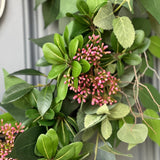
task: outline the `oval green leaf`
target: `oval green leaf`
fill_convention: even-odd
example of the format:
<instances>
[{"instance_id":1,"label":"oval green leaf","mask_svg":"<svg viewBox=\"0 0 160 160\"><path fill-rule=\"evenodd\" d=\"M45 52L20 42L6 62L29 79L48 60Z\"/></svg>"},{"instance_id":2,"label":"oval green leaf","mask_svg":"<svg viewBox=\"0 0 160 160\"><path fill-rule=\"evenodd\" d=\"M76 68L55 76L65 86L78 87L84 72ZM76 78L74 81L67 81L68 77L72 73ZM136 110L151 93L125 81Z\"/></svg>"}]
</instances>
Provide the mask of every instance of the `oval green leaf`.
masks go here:
<instances>
[{"instance_id":1,"label":"oval green leaf","mask_svg":"<svg viewBox=\"0 0 160 160\"><path fill-rule=\"evenodd\" d=\"M142 58L137 54L130 53L132 54L128 54L124 56L123 57L124 62L130 65L134 65L133 66L140 64L142 62Z\"/></svg>"},{"instance_id":2,"label":"oval green leaf","mask_svg":"<svg viewBox=\"0 0 160 160\"><path fill-rule=\"evenodd\" d=\"M84 59L82 59L81 58L80 63L82 67L82 73L85 73L89 71L91 66L89 62Z\"/></svg>"},{"instance_id":3,"label":"oval green leaf","mask_svg":"<svg viewBox=\"0 0 160 160\"><path fill-rule=\"evenodd\" d=\"M133 26L129 18L124 16L122 17L120 17L113 20L113 31L117 38L120 44L125 48L127 48L131 47L131 46L133 43L135 39L135 31Z\"/></svg>"},{"instance_id":4,"label":"oval green leaf","mask_svg":"<svg viewBox=\"0 0 160 160\"><path fill-rule=\"evenodd\" d=\"M83 0L77 0L77 1L76 5L78 9L82 14L87 14L85 15L89 14L89 8L87 3Z\"/></svg>"},{"instance_id":5,"label":"oval green leaf","mask_svg":"<svg viewBox=\"0 0 160 160\"><path fill-rule=\"evenodd\" d=\"M72 39L70 43L69 44L69 55L72 60L75 55L77 51L78 47L78 43L79 43L78 39Z\"/></svg>"},{"instance_id":6,"label":"oval green leaf","mask_svg":"<svg viewBox=\"0 0 160 160\"><path fill-rule=\"evenodd\" d=\"M82 67L78 61L73 61L71 65L72 65L72 76L75 78L77 78L80 74L82 70Z\"/></svg>"}]
</instances>

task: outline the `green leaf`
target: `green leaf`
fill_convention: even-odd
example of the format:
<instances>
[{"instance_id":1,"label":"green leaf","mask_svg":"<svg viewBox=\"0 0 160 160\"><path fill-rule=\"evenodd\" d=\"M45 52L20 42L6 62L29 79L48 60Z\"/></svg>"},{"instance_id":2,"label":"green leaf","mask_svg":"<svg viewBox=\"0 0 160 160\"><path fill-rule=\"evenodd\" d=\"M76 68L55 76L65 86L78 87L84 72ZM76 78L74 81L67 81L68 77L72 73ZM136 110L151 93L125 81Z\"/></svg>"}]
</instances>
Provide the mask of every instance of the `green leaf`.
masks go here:
<instances>
[{"instance_id":1,"label":"green leaf","mask_svg":"<svg viewBox=\"0 0 160 160\"><path fill-rule=\"evenodd\" d=\"M76 13L78 11L76 5L76 0L59 0L60 2L59 15L58 13L57 19L59 19L63 17L66 17L66 13L70 12L71 13Z\"/></svg>"},{"instance_id":2,"label":"green leaf","mask_svg":"<svg viewBox=\"0 0 160 160\"><path fill-rule=\"evenodd\" d=\"M14 126L16 121L12 116L10 113L3 113L5 114L0 114L0 120L3 119L3 124L7 123L11 123L12 125L13 126ZM1 123L0 125L1 127Z\"/></svg>"},{"instance_id":3,"label":"green leaf","mask_svg":"<svg viewBox=\"0 0 160 160\"><path fill-rule=\"evenodd\" d=\"M133 26L129 18L124 16L125 17L120 17L113 20L113 31L117 38L119 42L124 48L128 48L131 47L132 43L133 44L135 37L135 31Z\"/></svg>"},{"instance_id":4,"label":"green leaf","mask_svg":"<svg viewBox=\"0 0 160 160\"><path fill-rule=\"evenodd\" d=\"M45 132L45 129L42 127L33 127L26 130L26 131L22 133L18 136L17 136L14 144L14 148L12 150L11 154L9 156L13 158L27 160L37 160L37 158L34 153L34 149L37 139L40 134Z\"/></svg>"},{"instance_id":5,"label":"green leaf","mask_svg":"<svg viewBox=\"0 0 160 160\"><path fill-rule=\"evenodd\" d=\"M53 120L49 120L41 119L43 120L39 119L38 122L39 126L51 127L55 125L55 121Z\"/></svg>"},{"instance_id":6,"label":"green leaf","mask_svg":"<svg viewBox=\"0 0 160 160\"><path fill-rule=\"evenodd\" d=\"M129 124L125 123L120 129L117 134L118 138L122 141L130 144L134 144L143 143L147 137L148 133L148 127L147 129L146 125L142 124Z\"/></svg>"},{"instance_id":7,"label":"green leaf","mask_svg":"<svg viewBox=\"0 0 160 160\"><path fill-rule=\"evenodd\" d=\"M59 138L59 142L61 147L65 146L69 144L69 132L63 120L62 119L58 125L57 132Z\"/></svg>"},{"instance_id":8,"label":"green leaf","mask_svg":"<svg viewBox=\"0 0 160 160\"><path fill-rule=\"evenodd\" d=\"M2 100L2 104L6 104L17 100L24 96L25 95L33 89L33 86L29 84L25 83L21 83L14 85L6 90L3 96Z\"/></svg>"},{"instance_id":9,"label":"green leaf","mask_svg":"<svg viewBox=\"0 0 160 160\"><path fill-rule=\"evenodd\" d=\"M116 150L111 147L106 143L104 143L106 144L98 148L100 149L111 153L115 155L117 155L129 157L134 157L132 155L128 154L124 154Z\"/></svg>"},{"instance_id":10,"label":"green leaf","mask_svg":"<svg viewBox=\"0 0 160 160\"><path fill-rule=\"evenodd\" d=\"M59 11L60 1L58 0L49 0L48 2L48 0L42 4L42 9L43 15L45 26L45 28L51 23L56 20L56 18L58 15Z\"/></svg>"},{"instance_id":11,"label":"green leaf","mask_svg":"<svg viewBox=\"0 0 160 160\"><path fill-rule=\"evenodd\" d=\"M50 137L52 141L52 155L53 157L56 153L58 145L58 136L55 130L51 128L51 129L48 130L46 136Z\"/></svg>"},{"instance_id":12,"label":"green leaf","mask_svg":"<svg viewBox=\"0 0 160 160\"><path fill-rule=\"evenodd\" d=\"M52 64L48 63L46 59L44 58L46 57L42 57L37 61L36 66L43 67L51 65Z\"/></svg>"},{"instance_id":13,"label":"green leaf","mask_svg":"<svg viewBox=\"0 0 160 160\"><path fill-rule=\"evenodd\" d=\"M111 136L112 132L112 128L111 124L108 119L109 118L106 118L102 121L101 126L101 133L105 140L106 140Z\"/></svg>"},{"instance_id":14,"label":"green leaf","mask_svg":"<svg viewBox=\"0 0 160 160\"><path fill-rule=\"evenodd\" d=\"M29 39L34 43L38 45L38 46L42 48L44 44L49 42L52 43L53 43L53 40L54 34L51 34L49 35L35 39Z\"/></svg>"},{"instance_id":15,"label":"green leaf","mask_svg":"<svg viewBox=\"0 0 160 160\"><path fill-rule=\"evenodd\" d=\"M160 25L160 18L159 11L160 1L158 0L151 0L153 1L147 0L140 0L140 1L146 10L153 16L154 16L154 17L159 23Z\"/></svg>"},{"instance_id":16,"label":"green leaf","mask_svg":"<svg viewBox=\"0 0 160 160\"><path fill-rule=\"evenodd\" d=\"M141 45L144 40L145 36L145 34L143 30L136 30L135 33L135 39L133 44L130 49L131 50L132 50L136 48Z\"/></svg>"},{"instance_id":17,"label":"green leaf","mask_svg":"<svg viewBox=\"0 0 160 160\"><path fill-rule=\"evenodd\" d=\"M150 37L151 43L149 47L149 51L155 56L159 58L160 58L160 37L156 36L152 36L151 39Z\"/></svg>"},{"instance_id":18,"label":"green leaf","mask_svg":"<svg viewBox=\"0 0 160 160\"><path fill-rule=\"evenodd\" d=\"M118 78L119 77L121 77L123 75L124 71L124 64L120 61L122 60L118 60L117 65Z\"/></svg>"},{"instance_id":19,"label":"green leaf","mask_svg":"<svg viewBox=\"0 0 160 160\"><path fill-rule=\"evenodd\" d=\"M134 78L135 74L132 66L131 68L129 68L125 70L125 74L124 74L121 76L120 77L121 82L120 85L119 83L120 87L124 87L128 85L130 81L131 82Z\"/></svg>"},{"instance_id":20,"label":"green leaf","mask_svg":"<svg viewBox=\"0 0 160 160\"><path fill-rule=\"evenodd\" d=\"M89 8L87 3L83 0L77 0L77 1L76 5L78 9L81 13L86 15L89 14Z\"/></svg>"},{"instance_id":21,"label":"green leaf","mask_svg":"<svg viewBox=\"0 0 160 160\"><path fill-rule=\"evenodd\" d=\"M36 10L38 6L48 0L35 0L35 8Z\"/></svg>"},{"instance_id":22,"label":"green leaf","mask_svg":"<svg viewBox=\"0 0 160 160\"><path fill-rule=\"evenodd\" d=\"M129 114L130 110L129 106L125 104L121 103L118 103L114 106L115 107L110 110L110 115L109 113L108 117L114 119L119 119L124 117Z\"/></svg>"},{"instance_id":23,"label":"green leaf","mask_svg":"<svg viewBox=\"0 0 160 160\"><path fill-rule=\"evenodd\" d=\"M58 47L54 44L50 43L46 43L45 45L44 43L43 50L44 56L47 61L52 64L56 64L54 65L59 64L65 63L65 60L62 55Z\"/></svg>"},{"instance_id":24,"label":"green leaf","mask_svg":"<svg viewBox=\"0 0 160 160\"><path fill-rule=\"evenodd\" d=\"M159 109L157 105L155 103L151 97L150 93L151 93L157 103L160 104L160 95L157 89L150 84L144 84L148 89L148 90L144 87L140 87L139 93L139 97L141 102L143 106L144 107L148 109L151 109L157 112L159 111Z\"/></svg>"},{"instance_id":25,"label":"green leaf","mask_svg":"<svg viewBox=\"0 0 160 160\"><path fill-rule=\"evenodd\" d=\"M81 142L76 142L72 143L66 146L59 150L55 158L57 159L55 160L67 160L72 159L77 157L82 149L83 145L83 143Z\"/></svg>"},{"instance_id":26,"label":"green leaf","mask_svg":"<svg viewBox=\"0 0 160 160\"><path fill-rule=\"evenodd\" d=\"M82 130L84 127L84 123L85 113L81 110L79 109L77 113L76 119L78 128L80 129L78 130Z\"/></svg>"},{"instance_id":27,"label":"green leaf","mask_svg":"<svg viewBox=\"0 0 160 160\"><path fill-rule=\"evenodd\" d=\"M84 42L83 37L82 35L79 35L74 38L74 39L78 39L79 43L78 44L78 48L82 49L83 45Z\"/></svg>"},{"instance_id":28,"label":"green leaf","mask_svg":"<svg viewBox=\"0 0 160 160\"><path fill-rule=\"evenodd\" d=\"M10 74L9 75L9 76L18 75L36 75L41 76L39 75L44 76L45 76L45 74L40 72L41 71L38 71L34 69L24 69L17 71Z\"/></svg>"},{"instance_id":29,"label":"green leaf","mask_svg":"<svg viewBox=\"0 0 160 160\"><path fill-rule=\"evenodd\" d=\"M65 84L65 83L67 79L66 77L62 76L59 83L57 91L58 92L57 95L58 100L64 100L67 94L68 90L68 84ZM67 71L63 74L66 75L67 75Z\"/></svg>"},{"instance_id":30,"label":"green leaf","mask_svg":"<svg viewBox=\"0 0 160 160\"><path fill-rule=\"evenodd\" d=\"M149 126L148 129L148 134L151 140L152 140L158 144L160 147L160 136L159 138L160 132L160 127L159 123L160 125L160 120L152 119L145 119L145 120L150 127L151 125L151 129ZM154 118L160 118L158 114L154 111L150 109L148 109L144 111L144 115L147 115Z\"/></svg>"},{"instance_id":31,"label":"green leaf","mask_svg":"<svg viewBox=\"0 0 160 160\"><path fill-rule=\"evenodd\" d=\"M112 3L111 5L111 3L107 3L107 5L106 5L101 8L100 9L95 17L93 21L94 25L95 25L100 28L107 30L111 30L113 28L112 24L112 20L113 21L115 17L113 13Z\"/></svg>"},{"instance_id":32,"label":"green leaf","mask_svg":"<svg viewBox=\"0 0 160 160\"><path fill-rule=\"evenodd\" d=\"M93 0L87 0L87 3L89 7L90 12L93 13L97 10L97 8L103 4L103 3L107 3L107 0L94 0L94 2L93 4Z\"/></svg>"},{"instance_id":33,"label":"green leaf","mask_svg":"<svg viewBox=\"0 0 160 160\"><path fill-rule=\"evenodd\" d=\"M25 115L25 111L21 109L16 107L11 103L9 104L3 104L5 105L0 104L0 106L1 106L11 114L16 121L21 122L25 121L26 119Z\"/></svg>"},{"instance_id":34,"label":"green leaf","mask_svg":"<svg viewBox=\"0 0 160 160\"><path fill-rule=\"evenodd\" d=\"M72 39L69 44L69 55L72 60L75 55L77 51L78 47L78 43L79 43L78 39Z\"/></svg>"},{"instance_id":35,"label":"green leaf","mask_svg":"<svg viewBox=\"0 0 160 160\"><path fill-rule=\"evenodd\" d=\"M53 119L55 115L55 111L54 113L53 109L49 109L44 115L43 118L47 120L53 120Z\"/></svg>"},{"instance_id":36,"label":"green leaf","mask_svg":"<svg viewBox=\"0 0 160 160\"><path fill-rule=\"evenodd\" d=\"M57 33L55 34L54 35L54 42L55 44L59 49L64 56L66 52L65 46L65 43L63 37L64 36L62 36Z\"/></svg>"},{"instance_id":37,"label":"green leaf","mask_svg":"<svg viewBox=\"0 0 160 160\"><path fill-rule=\"evenodd\" d=\"M140 54L144 52L149 48L150 44L150 39L146 38L145 38L142 44L131 53L134 54Z\"/></svg>"},{"instance_id":38,"label":"green leaf","mask_svg":"<svg viewBox=\"0 0 160 160\"><path fill-rule=\"evenodd\" d=\"M51 86L48 86L44 88L43 89L40 93L37 100L37 107L40 114L42 116L46 113L49 108L50 108L52 100L52 91Z\"/></svg>"},{"instance_id":39,"label":"green leaf","mask_svg":"<svg viewBox=\"0 0 160 160\"><path fill-rule=\"evenodd\" d=\"M3 68L3 72L5 84L5 88L6 90L12 86L20 83L25 83L27 82L17 77L13 76L9 76L9 73L4 69Z\"/></svg>"},{"instance_id":40,"label":"green leaf","mask_svg":"<svg viewBox=\"0 0 160 160\"><path fill-rule=\"evenodd\" d=\"M37 141L36 146L37 151L46 158L49 159L51 159L53 155L53 151L52 146L53 148L52 140L53 139L49 136L42 134L38 137Z\"/></svg>"},{"instance_id":41,"label":"green leaf","mask_svg":"<svg viewBox=\"0 0 160 160\"><path fill-rule=\"evenodd\" d=\"M86 115L84 121L84 127L87 128L91 127L101 122L104 118L105 117L107 116L97 115Z\"/></svg>"},{"instance_id":42,"label":"green leaf","mask_svg":"<svg viewBox=\"0 0 160 160\"><path fill-rule=\"evenodd\" d=\"M48 76L49 79L54 79L55 78L66 70L67 66L67 64L59 64L57 65L53 65L52 68L49 73Z\"/></svg>"},{"instance_id":43,"label":"green leaf","mask_svg":"<svg viewBox=\"0 0 160 160\"><path fill-rule=\"evenodd\" d=\"M90 66L91 67L89 62L84 59L82 59L79 61L82 67L82 71L80 72L84 73L88 72L90 70Z\"/></svg>"},{"instance_id":44,"label":"green leaf","mask_svg":"<svg viewBox=\"0 0 160 160\"><path fill-rule=\"evenodd\" d=\"M63 34L64 40L66 45L68 46L69 44L69 31L67 26L66 26Z\"/></svg>"},{"instance_id":45,"label":"green leaf","mask_svg":"<svg viewBox=\"0 0 160 160\"><path fill-rule=\"evenodd\" d=\"M140 64L142 61L141 57L137 54L130 53L132 54L128 54L124 56L123 57L124 62L130 65L134 65L133 66Z\"/></svg>"},{"instance_id":46,"label":"green leaf","mask_svg":"<svg viewBox=\"0 0 160 160\"><path fill-rule=\"evenodd\" d=\"M82 70L82 68L79 62L77 61L73 61L71 65L72 65L72 76L75 78L79 76Z\"/></svg>"},{"instance_id":47,"label":"green leaf","mask_svg":"<svg viewBox=\"0 0 160 160\"><path fill-rule=\"evenodd\" d=\"M132 22L134 26L135 30L143 30L145 32L145 36L148 37L150 35L151 31L151 24L149 20L145 18L134 18L133 17Z\"/></svg>"},{"instance_id":48,"label":"green leaf","mask_svg":"<svg viewBox=\"0 0 160 160\"><path fill-rule=\"evenodd\" d=\"M28 109L25 113L26 117L33 119L35 119L40 116L39 111L38 113L37 109Z\"/></svg>"},{"instance_id":49,"label":"green leaf","mask_svg":"<svg viewBox=\"0 0 160 160\"><path fill-rule=\"evenodd\" d=\"M99 115L104 114L110 114L108 106L105 104L103 106L99 107L96 113L97 114Z\"/></svg>"}]
</instances>

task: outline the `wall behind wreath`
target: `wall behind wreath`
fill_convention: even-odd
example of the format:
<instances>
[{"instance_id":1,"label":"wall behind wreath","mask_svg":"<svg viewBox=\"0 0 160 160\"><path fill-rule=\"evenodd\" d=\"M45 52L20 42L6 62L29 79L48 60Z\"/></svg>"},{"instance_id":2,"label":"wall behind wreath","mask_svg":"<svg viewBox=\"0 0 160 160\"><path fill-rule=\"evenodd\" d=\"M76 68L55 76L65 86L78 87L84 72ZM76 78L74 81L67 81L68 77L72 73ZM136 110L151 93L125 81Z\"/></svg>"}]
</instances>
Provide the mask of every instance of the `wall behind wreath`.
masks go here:
<instances>
[{"instance_id":1,"label":"wall behind wreath","mask_svg":"<svg viewBox=\"0 0 160 160\"><path fill-rule=\"evenodd\" d=\"M36 46L28 40L31 38L38 38L48 34L58 32L57 24L50 25L47 29L44 29L43 19L41 10L41 6L35 12L34 7L34 0L30 1L20 0L13 1L9 0L11 1L7 1L5 11L0 21L0 89L0 102L4 92L4 88L3 75L2 68L4 68L10 73L11 73L20 69L29 68L35 68L35 64L37 60L41 57L42 53L41 49ZM160 160L160 151L159 147L155 144L148 140L143 144L139 145L132 150L131 153L134 153L134 158L118 157L117 160ZM37 77L32 78L30 77L22 77L29 82L35 84L42 80ZM160 83L154 77L153 82L154 86L160 90ZM160 62L157 60L155 60L155 67L160 75ZM126 152L127 145L121 144L118 149L122 151L122 152ZM47 69L43 69L42 73L43 72L47 72Z\"/></svg>"}]
</instances>

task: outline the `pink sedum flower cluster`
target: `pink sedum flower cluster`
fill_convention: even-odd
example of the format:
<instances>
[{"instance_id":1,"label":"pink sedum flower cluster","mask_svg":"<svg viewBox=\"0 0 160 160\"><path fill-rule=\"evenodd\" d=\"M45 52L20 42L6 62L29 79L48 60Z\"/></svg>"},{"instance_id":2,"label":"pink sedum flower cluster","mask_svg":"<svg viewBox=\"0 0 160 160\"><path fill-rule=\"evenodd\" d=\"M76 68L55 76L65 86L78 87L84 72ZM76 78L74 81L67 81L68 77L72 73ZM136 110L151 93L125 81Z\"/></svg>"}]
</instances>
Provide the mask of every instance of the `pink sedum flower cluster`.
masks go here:
<instances>
[{"instance_id":1,"label":"pink sedum flower cluster","mask_svg":"<svg viewBox=\"0 0 160 160\"><path fill-rule=\"evenodd\" d=\"M113 97L120 89L118 85L119 79L111 75L111 73L104 70L100 65L100 61L101 57L105 54L110 54L111 52L105 50L109 47L100 41L103 40L98 36L93 35L91 36L93 37L89 36L89 42L86 46L86 47L80 50L79 48L77 53L73 58L73 59L79 61L83 59L87 60L91 65L90 71L86 73L81 74L78 78L78 86L76 89L74 86L74 77L66 77L69 79L65 82L67 82L70 90L73 90L76 94L73 98L73 99L77 99L78 103L85 102L86 102L87 97L91 96L91 104L93 105L97 105L101 106L104 104L108 104L112 105L112 104L117 102Z\"/></svg>"},{"instance_id":2,"label":"pink sedum flower cluster","mask_svg":"<svg viewBox=\"0 0 160 160\"><path fill-rule=\"evenodd\" d=\"M11 124L5 123L7 124L3 124L3 119L1 119L0 134L1 134L3 138L1 139L0 140L0 160L15 160L11 158L7 158L6 156L11 152L13 147L14 147L14 141L17 134L23 132L24 126L20 126L23 124L19 123L20 124L15 123L15 127L11 126Z\"/></svg>"}]
</instances>

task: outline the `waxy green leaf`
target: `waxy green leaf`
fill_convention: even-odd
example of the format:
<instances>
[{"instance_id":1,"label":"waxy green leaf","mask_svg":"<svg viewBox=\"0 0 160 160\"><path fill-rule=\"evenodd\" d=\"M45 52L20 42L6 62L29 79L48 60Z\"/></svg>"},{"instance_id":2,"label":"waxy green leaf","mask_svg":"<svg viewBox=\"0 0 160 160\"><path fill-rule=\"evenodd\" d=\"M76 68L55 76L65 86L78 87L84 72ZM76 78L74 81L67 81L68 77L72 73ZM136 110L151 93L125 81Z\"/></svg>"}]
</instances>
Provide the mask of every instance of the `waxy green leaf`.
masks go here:
<instances>
[{"instance_id":1,"label":"waxy green leaf","mask_svg":"<svg viewBox=\"0 0 160 160\"><path fill-rule=\"evenodd\" d=\"M31 91L31 90L35 87L27 83L20 83L15 85L14 85L7 89L4 94L2 100L2 104L5 104L10 103L19 99Z\"/></svg>"},{"instance_id":2,"label":"waxy green leaf","mask_svg":"<svg viewBox=\"0 0 160 160\"><path fill-rule=\"evenodd\" d=\"M84 0L77 0L77 1L76 5L78 9L82 14L87 14L85 15L89 14L89 8L87 4Z\"/></svg>"},{"instance_id":3,"label":"waxy green leaf","mask_svg":"<svg viewBox=\"0 0 160 160\"><path fill-rule=\"evenodd\" d=\"M79 76L82 70L82 67L78 61L73 61L71 65L72 65L72 76L75 78Z\"/></svg>"},{"instance_id":4,"label":"waxy green leaf","mask_svg":"<svg viewBox=\"0 0 160 160\"><path fill-rule=\"evenodd\" d=\"M53 65L52 68L49 73L48 76L49 79L54 79L55 78L66 70L67 66L67 64L56 64L58 65Z\"/></svg>"},{"instance_id":5,"label":"waxy green leaf","mask_svg":"<svg viewBox=\"0 0 160 160\"><path fill-rule=\"evenodd\" d=\"M102 121L101 126L101 133L105 140L106 140L111 136L112 132L112 128L111 124L108 119L109 118L106 118Z\"/></svg>"},{"instance_id":6,"label":"waxy green leaf","mask_svg":"<svg viewBox=\"0 0 160 160\"><path fill-rule=\"evenodd\" d=\"M101 114L110 114L108 106L105 104L103 106L99 107L96 113L96 114L100 115Z\"/></svg>"},{"instance_id":7,"label":"waxy green leaf","mask_svg":"<svg viewBox=\"0 0 160 160\"><path fill-rule=\"evenodd\" d=\"M77 51L79 42L78 39L72 39L69 44L69 55L72 60L75 55Z\"/></svg>"},{"instance_id":8,"label":"waxy green leaf","mask_svg":"<svg viewBox=\"0 0 160 160\"><path fill-rule=\"evenodd\" d=\"M78 48L82 49L84 41L83 36L81 35L76 36L74 39L78 39L79 43L78 44Z\"/></svg>"},{"instance_id":9,"label":"waxy green leaf","mask_svg":"<svg viewBox=\"0 0 160 160\"><path fill-rule=\"evenodd\" d=\"M89 71L91 66L89 62L84 59L82 59L79 61L82 67L82 73L85 73Z\"/></svg>"},{"instance_id":10,"label":"waxy green leaf","mask_svg":"<svg viewBox=\"0 0 160 160\"><path fill-rule=\"evenodd\" d=\"M44 88L43 89L40 93L37 100L37 107L40 114L42 116L46 113L49 108L50 108L52 100L52 91L51 86L48 86Z\"/></svg>"},{"instance_id":11,"label":"waxy green leaf","mask_svg":"<svg viewBox=\"0 0 160 160\"><path fill-rule=\"evenodd\" d=\"M131 47L131 46L133 43L135 39L135 31L133 26L129 18L124 16L122 17L120 17L113 20L113 31L117 38L120 44L125 48L127 48Z\"/></svg>"},{"instance_id":12,"label":"waxy green leaf","mask_svg":"<svg viewBox=\"0 0 160 160\"><path fill-rule=\"evenodd\" d=\"M147 137L148 133L148 127L147 129L146 125L142 124L130 124L124 123L124 125L120 129L117 134L118 138L122 141L130 144L134 144L143 143Z\"/></svg>"},{"instance_id":13,"label":"waxy green leaf","mask_svg":"<svg viewBox=\"0 0 160 160\"><path fill-rule=\"evenodd\" d=\"M43 50L44 56L47 61L52 64L53 64L57 65L55 64L60 64L65 63L65 59L63 57L61 52L57 46L55 44L51 43L47 43L43 45Z\"/></svg>"},{"instance_id":14,"label":"waxy green leaf","mask_svg":"<svg viewBox=\"0 0 160 160\"><path fill-rule=\"evenodd\" d=\"M113 13L112 5L111 3L107 3L107 5L106 5L101 8L100 9L95 17L93 22L94 24L95 25L100 28L107 30L109 30L113 28L112 23L112 22L115 17Z\"/></svg>"}]
</instances>

